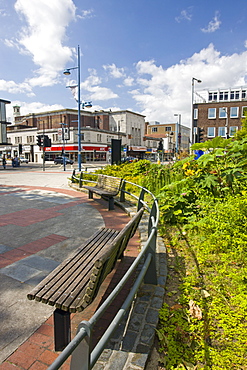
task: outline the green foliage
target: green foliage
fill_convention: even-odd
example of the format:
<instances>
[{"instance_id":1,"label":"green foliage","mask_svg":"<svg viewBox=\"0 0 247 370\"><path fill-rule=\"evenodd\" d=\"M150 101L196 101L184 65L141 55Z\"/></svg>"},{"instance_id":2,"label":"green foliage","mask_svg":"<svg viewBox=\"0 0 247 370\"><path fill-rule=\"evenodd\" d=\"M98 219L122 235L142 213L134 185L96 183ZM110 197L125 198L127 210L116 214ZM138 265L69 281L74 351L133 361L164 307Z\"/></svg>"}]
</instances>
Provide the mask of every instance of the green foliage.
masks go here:
<instances>
[{"instance_id":1,"label":"green foliage","mask_svg":"<svg viewBox=\"0 0 247 370\"><path fill-rule=\"evenodd\" d=\"M178 256L182 262L177 264L176 269L179 287L169 289L165 297L166 302L160 312L160 325L157 331L162 362L166 370L181 369L246 370L247 356L247 234L247 124L245 119L244 132L235 136L240 140L225 139L218 137L205 143L193 144L193 150L202 149L206 153L197 160L192 156L168 166L157 165L144 161L116 166L108 166L103 170L105 174L121 177L145 187L155 194L159 201L160 213L160 225L168 244L167 248L171 255ZM191 311L191 301L202 315L197 315ZM168 269L175 271L174 266L168 265ZM172 277L170 281L174 284Z\"/></svg>"}]
</instances>

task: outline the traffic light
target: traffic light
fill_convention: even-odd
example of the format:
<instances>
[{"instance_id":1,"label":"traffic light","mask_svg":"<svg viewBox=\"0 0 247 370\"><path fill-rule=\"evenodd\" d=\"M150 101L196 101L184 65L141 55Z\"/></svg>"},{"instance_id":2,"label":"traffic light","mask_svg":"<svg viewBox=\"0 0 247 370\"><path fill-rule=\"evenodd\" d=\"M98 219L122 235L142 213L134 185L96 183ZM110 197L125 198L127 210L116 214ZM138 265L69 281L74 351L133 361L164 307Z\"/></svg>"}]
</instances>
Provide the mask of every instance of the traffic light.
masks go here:
<instances>
[{"instance_id":1,"label":"traffic light","mask_svg":"<svg viewBox=\"0 0 247 370\"><path fill-rule=\"evenodd\" d=\"M44 135L43 143L44 147L51 147L51 139L47 136L49 135Z\"/></svg>"},{"instance_id":2,"label":"traffic light","mask_svg":"<svg viewBox=\"0 0 247 370\"><path fill-rule=\"evenodd\" d=\"M38 146L42 146L42 137L43 136L39 135L35 138L37 138L37 144Z\"/></svg>"},{"instance_id":3,"label":"traffic light","mask_svg":"<svg viewBox=\"0 0 247 370\"><path fill-rule=\"evenodd\" d=\"M19 146L19 155L22 154L22 144L17 145Z\"/></svg>"},{"instance_id":4,"label":"traffic light","mask_svg":"<svg viewBox=\"0 0 247 370\"><path fill-rule=\"evenodd\" d=\"M161 139L158 146L158 151L162 151L163 149L163 142Z\"/></svg>"},{"instance_id":5,"label":"traffic light","mask_svg":"<svg viewBox=\"0 0 247 370\"><path fill-rule=\"evenodd\" d=\"M198 136L197 140L198 138L197 142L200 142L198 143L205 141L203 139L204 133L204 129L199 127L198 128Z\"/></svg>"}]
</instances>

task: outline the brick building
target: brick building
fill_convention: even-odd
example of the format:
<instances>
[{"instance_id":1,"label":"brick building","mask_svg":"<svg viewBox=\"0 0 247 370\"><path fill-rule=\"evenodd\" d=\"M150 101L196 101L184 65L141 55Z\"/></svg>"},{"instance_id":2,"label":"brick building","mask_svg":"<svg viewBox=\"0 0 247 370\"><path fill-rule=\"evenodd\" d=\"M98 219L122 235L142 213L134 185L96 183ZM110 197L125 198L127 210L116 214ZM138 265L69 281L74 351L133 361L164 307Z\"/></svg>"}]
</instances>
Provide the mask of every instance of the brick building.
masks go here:
<instances>
[{"instance_id":1,"label":"brick building","mask_svg":"<svg viewBox=\"0 0 247 370\"><path fill-rule=\"evenodd\" d=\"M247 87L241 87L241 88L213 90L200 92L196 97L197 101L193 103L193 119L194 133L193 142L204 141L211 139L217 136L221 136L225 138L233 137L235 132L241 128L243 119L247 113Z\"/></svg>"}]
</instances>

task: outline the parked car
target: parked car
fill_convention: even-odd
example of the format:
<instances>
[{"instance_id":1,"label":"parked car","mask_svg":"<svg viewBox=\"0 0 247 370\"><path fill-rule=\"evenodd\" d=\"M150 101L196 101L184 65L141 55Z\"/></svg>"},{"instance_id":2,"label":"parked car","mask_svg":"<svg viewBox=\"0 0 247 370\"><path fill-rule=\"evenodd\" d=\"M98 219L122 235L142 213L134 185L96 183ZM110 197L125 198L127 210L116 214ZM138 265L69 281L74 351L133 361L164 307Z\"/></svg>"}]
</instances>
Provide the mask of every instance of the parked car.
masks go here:
<instances>
[{"instance_id":1,"label":"parked car","mask_svg":"<svg viewBox=\"0 0 247 370\"><path fill-rule=\"evenodd\" d=\"M125 157L121 159L122 163L131 163L135 161L138 161L138 158L129 156L130 157Z\"/></svg>"},{"instance_id":2,"label":"parked car","mask_svg":"<svg viewBox=\"0 0 247 370\"><path fill-rule=\"evenodd\" d=\"M20 156L19 158L19 162L22 163L28 163L28 159L23 156Z\"/></svg>"},{"instance_id":3,"label":"parked car","mask_svg":"<svg viewBox=\"0 0 247 370\"><path fill-rule=\"evenodd\" d=\"M54 164L62 164L64 163L63 160L64 160L63 157L59 156L61 157L56 157L54 160ZM70 164L72 165L74 163L73 160L70 159L66 157L65 158L65 164Z\"/></svg>"}]
</instances>

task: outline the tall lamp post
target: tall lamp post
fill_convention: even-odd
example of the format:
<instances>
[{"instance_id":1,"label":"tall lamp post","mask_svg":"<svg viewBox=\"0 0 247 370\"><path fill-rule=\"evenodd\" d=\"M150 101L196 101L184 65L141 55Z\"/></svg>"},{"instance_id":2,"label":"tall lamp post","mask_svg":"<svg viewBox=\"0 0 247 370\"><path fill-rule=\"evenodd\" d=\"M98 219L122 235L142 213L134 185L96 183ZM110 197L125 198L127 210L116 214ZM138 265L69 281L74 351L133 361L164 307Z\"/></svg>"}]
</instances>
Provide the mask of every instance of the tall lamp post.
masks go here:
<instances>
[{"instance_id":1,"label":"tall lamp post","mask_svg":"<svg viewBox=\"0 0 247 370\"><path fill-rule=\"evenodd\" d=\"M81 105L82 104L83 109L85 107L92 107L92 105L90 102L86 103L81 103L80 90L80 48L78 44L77 60L78 64L76 67L68 68L63 72L66 75L70 75L71 73L70 71L74 69L77 69L78 74L77 75L78 98L78 144L78 170L81 171Z\"/></svg>"},{"instance_id":2,"label":"tall lamp post","mask_svg":"<svg viewBox=\"0 0 247 370\"><path fill-rule=\"evenodd\" d=\"M191 144L193 144L195 140L194 139L194 108L193 110L194 104L194 83L195 81L199 83L203 82L199 79L192 77L192 115L191 132Z\"/></svg>"},{"instance_id":3,"label":"tall lamp post","mask_svg":"<svg viewBox=\"0 0 247 370\"><path fill-rule=\"evenodd\" d=\"M176 152L179 153L181 148L181 114L174 114L174 116L178 117L178 119L176 125Z\"/></svg>"},{"instance_id":4,"label":"tall lamp post","mask_svg":"<svg viewBox=\"0 0 247 370\"><path fill-rule=\"evenodd\" d=\"M228 111L227 107L223 107L222 109L225 113L226 121L225 125L226 129L225 133L226 137L227 140L229 138L228 125Z\"/></svg>"}]
</instances>

